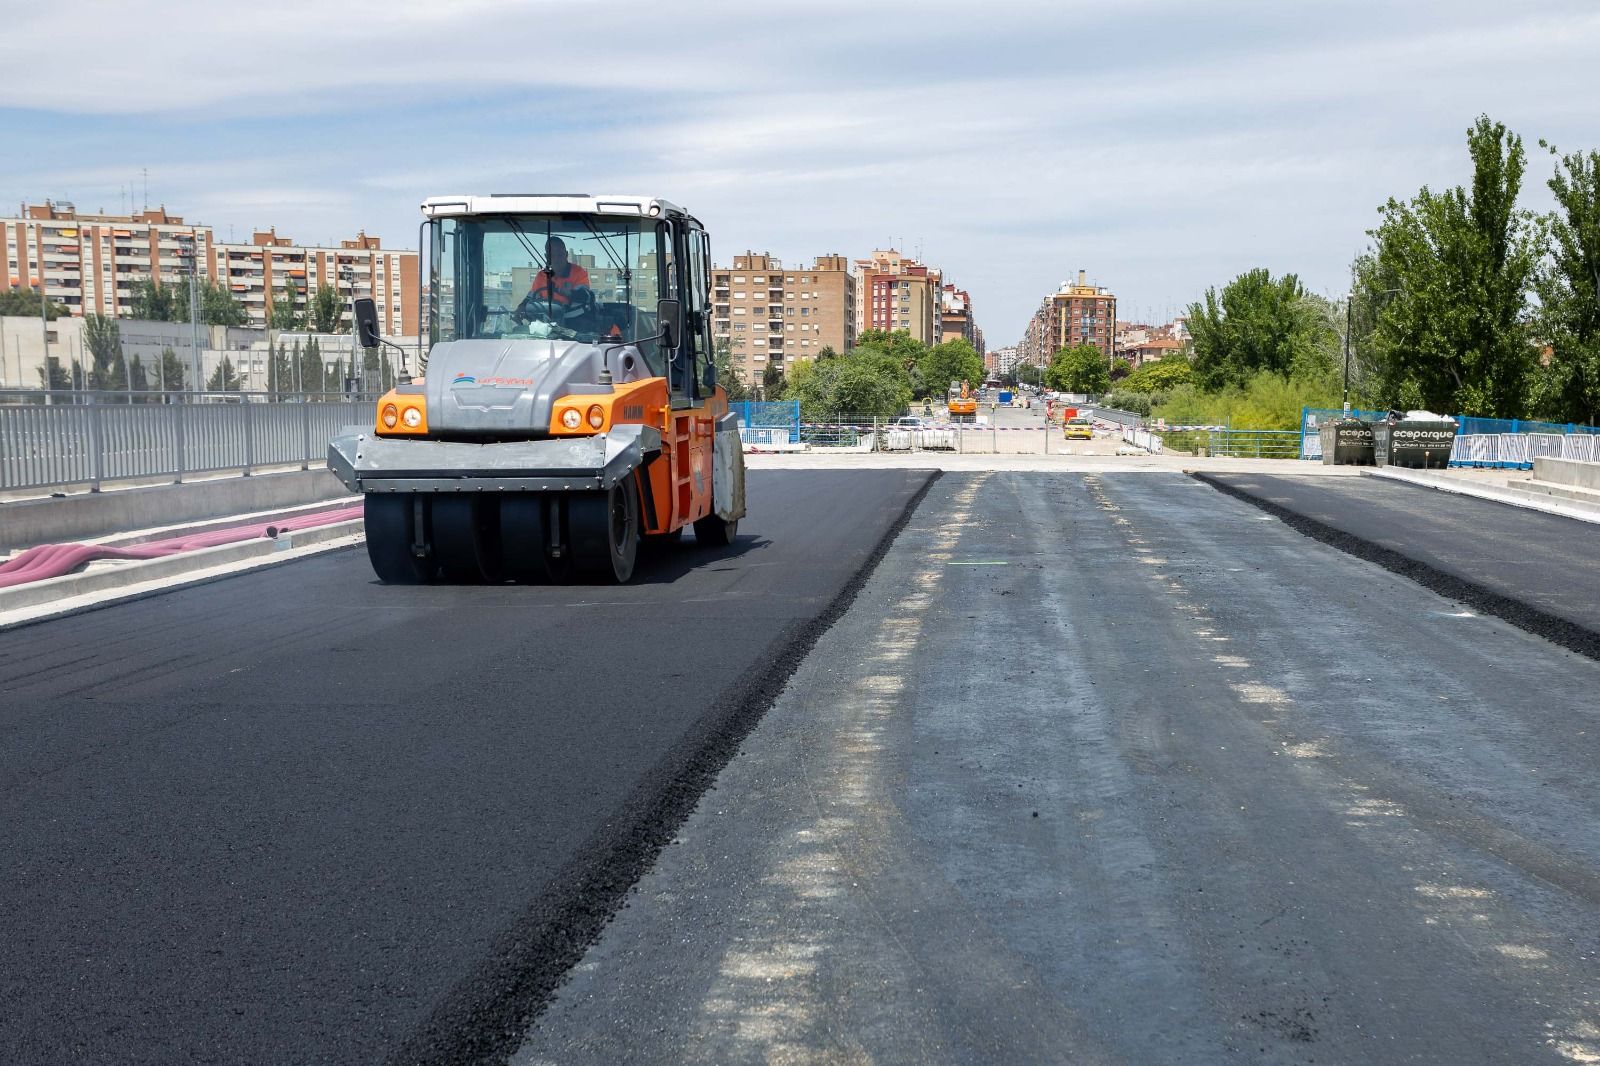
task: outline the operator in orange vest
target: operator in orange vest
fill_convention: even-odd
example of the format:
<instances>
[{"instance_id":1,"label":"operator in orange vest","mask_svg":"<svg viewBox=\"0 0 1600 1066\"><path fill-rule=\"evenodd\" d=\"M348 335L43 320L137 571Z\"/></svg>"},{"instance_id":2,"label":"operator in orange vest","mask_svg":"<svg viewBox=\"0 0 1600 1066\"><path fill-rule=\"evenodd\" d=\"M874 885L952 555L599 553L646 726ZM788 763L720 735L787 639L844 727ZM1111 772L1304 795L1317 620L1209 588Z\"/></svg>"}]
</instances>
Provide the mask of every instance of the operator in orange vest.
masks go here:
<instances>
[{"instance_id":1,"label":"operator in orange vest","mask_svg":"<svg viewBox=\"0 0 1600 1066\"><path fill-rule=\"evenodd\" d=\"M590 282L586 269L570 261L564 241L560 237L550 236L545 244L546 266L535 274L528 297L523 300L522 307L548 302L565 306L571 302L573 291L579 287L589 288Z\"/></svg>"}]
</instances>

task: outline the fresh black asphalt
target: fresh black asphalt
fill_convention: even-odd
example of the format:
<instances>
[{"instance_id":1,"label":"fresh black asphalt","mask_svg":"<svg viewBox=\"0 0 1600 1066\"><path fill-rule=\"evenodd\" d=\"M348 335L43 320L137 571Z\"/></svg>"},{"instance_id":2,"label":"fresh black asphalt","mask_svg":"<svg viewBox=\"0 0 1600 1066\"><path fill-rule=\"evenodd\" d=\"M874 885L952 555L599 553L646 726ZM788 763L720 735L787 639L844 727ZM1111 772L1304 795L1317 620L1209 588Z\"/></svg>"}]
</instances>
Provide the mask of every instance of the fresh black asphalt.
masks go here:
<instances>
[{"instance_id":1,"label":"fresh black asphalt","mask_svg":"<svg viewBox=\"0 0 1600 1066\"><path fill-rule=\"evenodd\" d=\"M1308 535L1394 571L1587 656L1600 659L1600 526L1560 516L1376 477L1277 476L1250 474L1201 474L1200 480L1256 504Z\"/></svg>"},{"instance_id":2,"label":"fresh black asphalt","mask_svg":"<svg viewBox=\"0 0 1600 1066\"><path fill-rule=\"evenodd\" d=\"M930 478L926 471L753 472L749 513L732 552L700 550L691 538L652 557L630 587L380 587L359 548L0 634L0 1063L111 1063L469 1061L514 1049L530 1012L581 951L818 634L838 612Z\"/></svg>"}]
</instances>

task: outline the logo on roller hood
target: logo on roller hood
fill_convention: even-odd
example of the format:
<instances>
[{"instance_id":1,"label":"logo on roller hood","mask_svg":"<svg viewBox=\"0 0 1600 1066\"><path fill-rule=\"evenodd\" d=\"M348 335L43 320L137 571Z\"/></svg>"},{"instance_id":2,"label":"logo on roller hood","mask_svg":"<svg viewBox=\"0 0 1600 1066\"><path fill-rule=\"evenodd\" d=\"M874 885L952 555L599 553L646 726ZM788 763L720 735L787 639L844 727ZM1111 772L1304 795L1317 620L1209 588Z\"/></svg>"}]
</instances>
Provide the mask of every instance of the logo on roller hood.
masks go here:
<instances>
[{"instance_id":1,"label":"logo on roller hood","mask_svg":"<svg viewBox=\"0 0 1600 1066\"><path fill-rule=\"evenodd\" d=\"M470 385L523 388L534 384L534 379L527 377L489 377L478 379L462 371L452 380L452 386Z\"/></svg>"}]
</instances>

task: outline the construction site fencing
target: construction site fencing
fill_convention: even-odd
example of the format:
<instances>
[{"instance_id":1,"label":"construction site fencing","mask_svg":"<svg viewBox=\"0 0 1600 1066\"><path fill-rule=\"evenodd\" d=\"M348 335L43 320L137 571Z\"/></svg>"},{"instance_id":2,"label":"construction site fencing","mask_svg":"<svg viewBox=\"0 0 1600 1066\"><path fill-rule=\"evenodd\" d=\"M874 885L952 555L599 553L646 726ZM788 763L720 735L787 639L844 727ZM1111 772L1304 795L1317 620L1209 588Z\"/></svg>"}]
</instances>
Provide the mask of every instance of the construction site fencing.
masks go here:
<instances>
[{"instance_id":1,"label":"construction site fencing","mask_svg":"<svg viewBox=\"0 0 1600 1066\"><path fill-rule=\"evenodd\" d=\"M730 404L730 410L739 420L741 439L747 445L771 447L785 445L799 446L800 440L800 405L798 401L739 401Z\"/></svg>"},{"instance_id":2,"label":"construction site fencing","mask_svg":"<svg viewBox=\"0 0 1600 1066\"><path fill-rule=\"evenodd\" d=\"M1003 426L991 421L965 421L911 417L889 418L842 415L825 421L803 422L799 425L796 442L791 446L744 437L747 452L798 450L843 452L946 452L964 454L1060 454L1073 451L1075 442L1063 441L1061 425ZM1096 431L1099 436L1120 435L1124 430L1101 427Z\"/></svg>"},{"instance_id":3,"label":"construction site fencing","mask_svg":"<svg viewBox=\"0 0 1600 1066\"><path fill-rule=\"evenodd\" d=\"M1163 437L1157 434L1135 426L1124 426L1120 432L1122 440L1126 443L1142 449L1151 454L1162 454L1166 446Z\"/></svg>"},{"instance_id":4,"label":"construction site fencing","mask_svg":"<svg viewBox=\"0 0 1600 1066\"><path fill-rule=\"evenodd\" d=\"M1458 433L1453 445L1450 466L1501 469L1532 469L1534 459L1542 457L1568 459L1589 462L1600 462L1600 437L1592 432L1581 431L1569 433L1536 432L1532 433Z\"/></svg>"},{"instance_id":5,"label":"construction site fencing","mask_svg":"<svg viewBox=\"0 0 1600 1066\"><path fill-rule=\"evenodd\" d=\"M373 425L375 401L341 394L75 392L43 394L34 389L22 398L0 394L0 491L88 485L96 491L106 481L167 478L182 482L185 475L238 469L245 476L262 467L322 464L331 438L347 425Z\"/></svg>"},{"instance_id":6,"label":"construction site fencing","mask_svg":"<svg viewBox=\"0 0 1600 1066\"><path fill-rule=\"evenodd\" d=\"M1533 420L1492 418L1473 416L1452 416L1459 429L1450 462L1454 466L1509 468L1530 468L1534 457L1583 458L1587 461L1597 461L1594 438L1600 434L1600 427L1571 423L1555 423ZM1302 412L1300 457L1321 460L1320 425L1327 420L1346 417L1341 409L1304 408ZM1371 421L1385 419L1390 412L1353 409L1348 416Z\"/></svg>"}]
</instances>

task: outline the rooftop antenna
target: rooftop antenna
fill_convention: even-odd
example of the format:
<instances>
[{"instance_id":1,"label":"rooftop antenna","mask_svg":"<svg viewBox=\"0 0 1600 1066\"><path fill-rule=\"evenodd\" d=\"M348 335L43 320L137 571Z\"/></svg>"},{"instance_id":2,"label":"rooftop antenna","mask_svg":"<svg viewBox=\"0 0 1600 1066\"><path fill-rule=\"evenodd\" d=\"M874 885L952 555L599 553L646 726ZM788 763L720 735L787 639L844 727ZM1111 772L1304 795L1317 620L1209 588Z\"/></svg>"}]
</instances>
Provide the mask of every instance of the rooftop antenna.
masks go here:
<instances>
[{"instance_id":1,"label":"rooftop antenna","mask_svg":"<svg viewBox=\"0 0 1600 1066\"><path fill-rule=\"evenodd\" d=\"M148 212L148 168L142 168L143 184L143 210Z\"/></svg>"}]
</instances>

